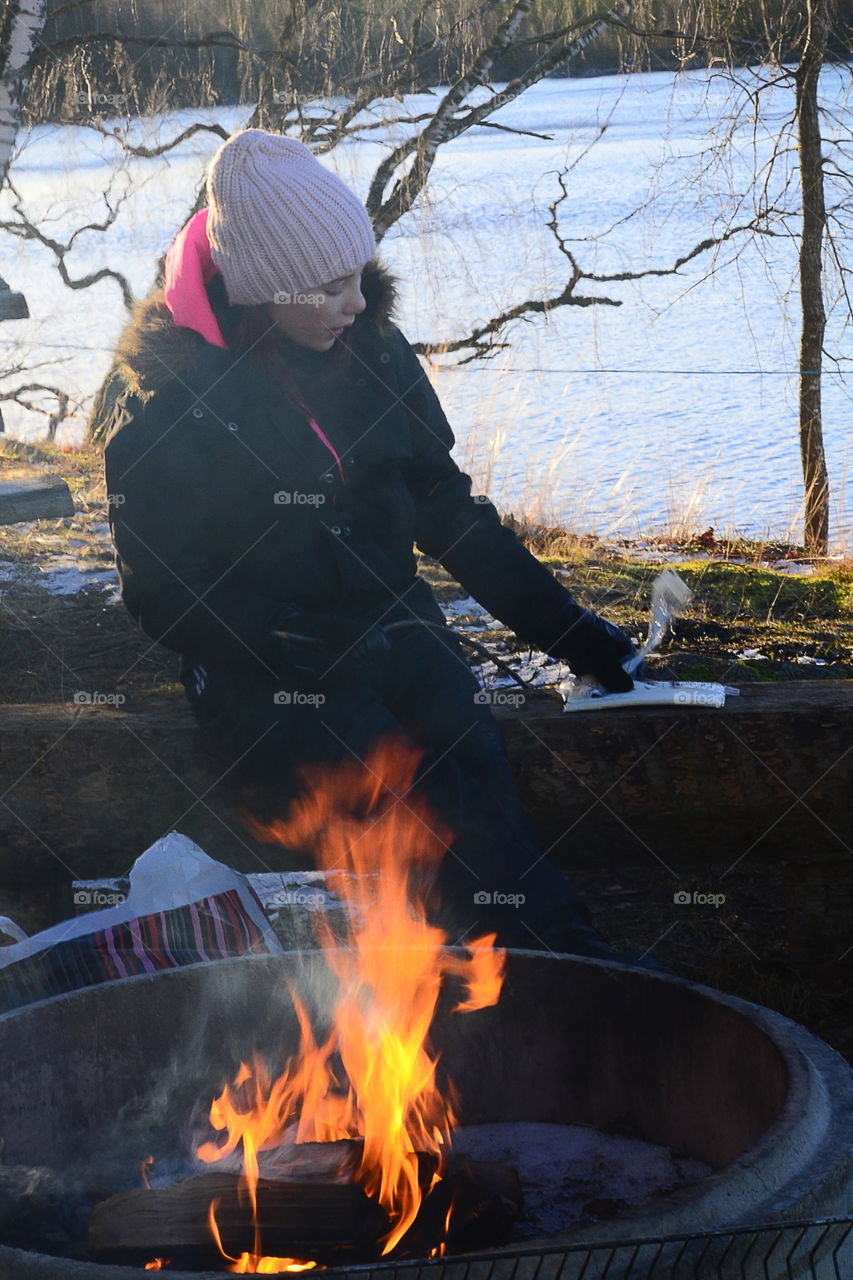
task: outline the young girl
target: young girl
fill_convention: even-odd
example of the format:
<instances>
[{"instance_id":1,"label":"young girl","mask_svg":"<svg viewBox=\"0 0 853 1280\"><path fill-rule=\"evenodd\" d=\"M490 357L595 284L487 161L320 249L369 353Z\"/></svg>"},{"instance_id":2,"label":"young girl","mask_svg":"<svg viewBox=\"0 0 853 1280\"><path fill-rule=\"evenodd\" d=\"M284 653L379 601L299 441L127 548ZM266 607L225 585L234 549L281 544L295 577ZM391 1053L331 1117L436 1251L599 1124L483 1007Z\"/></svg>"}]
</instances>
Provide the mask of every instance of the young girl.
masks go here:
<instances>
[{"instance_id":1,"label":"young girl","mask_svg":"<svg viewBox=\"0 0 853 1280\"><path fill-rule=\"evenodd\" d=\"M377 741L393 734L423 751L417 782L455 837L441 872L446 918L457 932L497 929L501 943L607 957L614 953L591 925L577 895L541 853L517 792L494 720L426 582L418 577L414 546L442 564L464 589L519 636L615 691L632 687L622 665L633 646L623 631L581 607L501 522L489 500L471 495L471 483L452 460L453 434L418 359L393 321L394 283L374 258L375 241L368 214L352 192L295 139L248 129L231 137L213 157L207 180L208 205L183 228L167 256L165 289L142 305L118 347L118 370L123 386L106 452L107 487L124 602L147 635L182 655L182 679L196 717L244 776L277 786L283 800L297 792L300 765L365 758Z\"/></svg>"}]
</instances>

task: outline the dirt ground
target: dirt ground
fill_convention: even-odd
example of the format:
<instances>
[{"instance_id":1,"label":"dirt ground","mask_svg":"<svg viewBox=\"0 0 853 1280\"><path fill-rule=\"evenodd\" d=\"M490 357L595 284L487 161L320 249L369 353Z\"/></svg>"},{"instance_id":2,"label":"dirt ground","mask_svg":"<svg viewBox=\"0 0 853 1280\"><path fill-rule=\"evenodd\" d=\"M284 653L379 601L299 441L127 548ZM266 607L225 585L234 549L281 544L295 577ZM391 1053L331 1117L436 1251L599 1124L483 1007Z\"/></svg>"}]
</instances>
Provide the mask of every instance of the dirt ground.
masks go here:
<instances>
[{"instance_id":1,"label":"dirt ground","mask_svg":"<svg viewBox=\"0 0 853 1280\"><path fill-rule=\"evenodd\" d=\"M694 601L650 666L652 676L717 680L738 685L754 680L853 679L853 563L840 561L812 564L798 547L720 543L709 532L682 543L662 539L619 547L553 530L521 529L533 549L553 567L584 603L605 613L637 636L646 634L649 587L663 565L672 563L694 590ZM177 688L177 658L149 641L133 624L116 596L105 499L97 454L28 449L0 441L0 456L58 469L68 481L77 504L75 517L0 528L0 704L70 703L76 690L98 688L124 694L127 710L144 710L146 700ZM742 865L732 873L730 898L738 908L697 910L672 927L671 880L651 861L615 869L591 865L581 857L571 876L585 894L598 925L618 948L653 949L654 955L676 973L769 1006L809 1027L853 1061L853 920L848 953L818 962L792 958L787 937L791 906L783 868ZM512 635L464 605L455 604L452 621L517 669L529 670L529 651L521 649ZM424 561L422 570L443 602L460 601L465 593L437 566ZM23 905L4 901L0 890L0 915Z\"/></svg>"}]
</instances>

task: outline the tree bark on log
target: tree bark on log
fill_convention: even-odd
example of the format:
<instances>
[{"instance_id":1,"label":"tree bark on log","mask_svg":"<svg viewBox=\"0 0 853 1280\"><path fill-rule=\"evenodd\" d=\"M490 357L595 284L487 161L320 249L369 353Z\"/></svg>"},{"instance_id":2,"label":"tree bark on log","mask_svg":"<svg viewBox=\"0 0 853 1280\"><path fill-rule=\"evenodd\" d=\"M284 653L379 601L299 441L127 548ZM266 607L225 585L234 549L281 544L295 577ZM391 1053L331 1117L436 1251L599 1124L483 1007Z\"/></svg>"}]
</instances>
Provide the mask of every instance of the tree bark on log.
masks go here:
<instances>
[{"instance_id":1,"label":"tree bark on log","mask_svg":"<svg viewBox=\"0 0 853 1280\"><path fill-rule=\"evenodd\" d=\"M55 519L74 515L74 505L67 483L59 477L46 476L34 469L28 473L16 467L16 474L0 480L0 524L18 523L38 519Z\"/></svg>"},{"instance_id":2,"label":"tree bark on log","mask_svg":"<svg viewBox=\"0 0 853 1280\"><path fill-rule=\"evenodd\" d=\"M141 1265L155 1257L169 1257L173 1265L213 1265L221 1255L212 1236L210 1221L211 1204L224 1252L233 1258L254 1250L254 1232L248 1198L236 1172L211 1172L160 1188L132 1190L114 1195L96 1206L89 1219L89 1254L97 1261ZM377 1259L390 1225L387 1213L354 1182L286 1181L260 1177L257 1186L257 1221L263 1254L322 1263ZM389 1257L426 1257L444 1238L458 1247L473 1248L505 1243L524 1200L518 1174L509 1166L449 1154L441 1180L429 1189L436 1160L419 1156L419 1179L424 1196L417 1218ZM347 1143L319 1144L339 1148Z\"/></svg>"},{"instance_id":3,"label":"tree bark on log","mask_svg":"<svg viewBox=\"0 0 853 1280\"><path fill-rule=\"evenodd\" d=\"M111 1197L94 1208L89 1223L89 1250L95 1261L131 1264L143 1263L156 1256L195 1260L197 1265L221 1256L214 1242L208 1217L211 1204L215 1202L215 1217L225 1253L233 1257L253 1250L253 1229L248 1199L236 1174L213 1172L165 1187L128 1191ZM386 1213L354 1183L292 1182L260 1179L257 1186L258 1220L264 1254L301 1259L327 1259L373 1255L377 1240L389 1229Z\"/></svg>"},{"instance_id":4,"label":"tree bark on log","mask_svg":"<svg viewBox=\"0 0 853 1280\"><path fill-rule=\"evenodd\" d=\"M727 865L748 852L751 863L843 856L849 836L849 795L853 774L853 680L748 685L722 709L664 707L593 712L574 717L546 708L501 716L506 747L523 796L540 836L558 865L638 865L654 855L678 866ZM305 869L305 855L254 842L241 822L241 797L219 760L206 753L201 734L179 695L136 712L75 704L70 688L67 705L0 708L0 759L4 796L0 811L0 888L39 887L47 924L72 913L71 882L76 879L124 875L137 855L173 827L197 841L209 855L245 871Z\"/></svg>"}]
</instances>

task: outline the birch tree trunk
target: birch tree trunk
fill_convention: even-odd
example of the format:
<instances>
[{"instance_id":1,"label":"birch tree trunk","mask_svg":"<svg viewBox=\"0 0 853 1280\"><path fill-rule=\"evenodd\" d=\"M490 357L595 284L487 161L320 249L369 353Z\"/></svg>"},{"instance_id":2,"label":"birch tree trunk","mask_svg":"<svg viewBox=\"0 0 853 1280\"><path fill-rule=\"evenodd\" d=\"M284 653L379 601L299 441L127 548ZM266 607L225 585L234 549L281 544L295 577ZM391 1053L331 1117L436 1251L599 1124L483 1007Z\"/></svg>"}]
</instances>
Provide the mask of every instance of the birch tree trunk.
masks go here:
<instances>
[{"instance_id":1,"label":"birch tree trunk","mask_svg":"<svg viewBox=\"0 0 853 1280\"><path fill-rule=\"evenodd\" d=\"M802 229L799 257L799 266L802 321L799 371L799 417L800 445L805 495L804 541L810 554L827 555L829 540L829 488L823 437L821 395L822 358L826 320L822 276L823 241L826 229L826 214L818 98L818 82L825 55L831 0L806 0L807 35L796 77L796 93L800 175L802 195Z\"/></svg>"},{"instance_id":2,"label":"birch tree trunk","mask_svg":"<svg viewBox=\"0 0 853 1280\"><path fill-rule=\"evenodd\" d=\"M21 113L21 99L31 58L46 21L47 0L3 0L0 16L0 188L5 183ZM29 315L25 297L11 290L4 280L0 279L0 321L25 318ZM4 428L0 417L0 432Z\"/></svg>"},{"instance_id":3,"label":"birch tree trunk","mask_svg":"<svg viewBox=\"0 0 853 1280\"><path fill-rule=\"evenodd\" d=\"M4 0L0 24L0 187L5 182L21 112L21 100L31 58L45 25L47 14L47 0Z\"/></svg>"}]
</instances>

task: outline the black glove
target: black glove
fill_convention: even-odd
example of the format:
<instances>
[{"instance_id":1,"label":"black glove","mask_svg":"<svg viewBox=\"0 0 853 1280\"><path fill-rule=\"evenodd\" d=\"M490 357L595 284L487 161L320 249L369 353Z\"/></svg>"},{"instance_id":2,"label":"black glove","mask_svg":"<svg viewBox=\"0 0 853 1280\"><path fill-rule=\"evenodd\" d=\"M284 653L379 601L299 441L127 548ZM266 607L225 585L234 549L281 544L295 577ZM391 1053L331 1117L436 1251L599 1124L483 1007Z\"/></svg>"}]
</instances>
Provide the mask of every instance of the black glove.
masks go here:
<instances>
[{"instance_id":1,"label":"black glove","mask_svg":"<svg viewBox=\"0 0 853 1280\"><path fill-rule=\"evenodd\" d=\"M380 625L363 623L335 612L317 613L303 610L294 605L282 610L271 633L275 656L283 661L290 669L319 678L333 670L341 669L349 675L368 676L375 672L378 661L390 652L390 645L384 629Z\"/></svg>"},{"instance_id":2,"label":"black glove","mask_svg":"<svg viewBox=\"0 0 853 1280\"><path fill-rule=\"evenodd\" d=\"M563 626L563 635L546 650L551 656L566 661L577 676L591 675L609 692L629 692L633 687L633 680L622 666L635 652L635 647L629 636L617 626L604 618L580 606L573 599L566 607L560 620Z\"/></svg>"}]
</instances>

